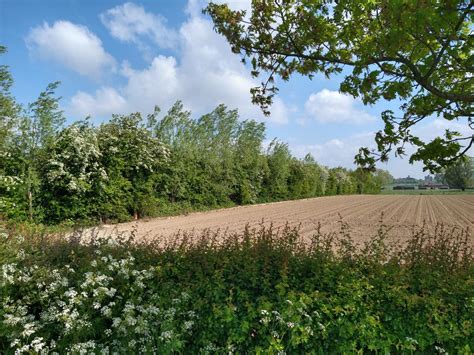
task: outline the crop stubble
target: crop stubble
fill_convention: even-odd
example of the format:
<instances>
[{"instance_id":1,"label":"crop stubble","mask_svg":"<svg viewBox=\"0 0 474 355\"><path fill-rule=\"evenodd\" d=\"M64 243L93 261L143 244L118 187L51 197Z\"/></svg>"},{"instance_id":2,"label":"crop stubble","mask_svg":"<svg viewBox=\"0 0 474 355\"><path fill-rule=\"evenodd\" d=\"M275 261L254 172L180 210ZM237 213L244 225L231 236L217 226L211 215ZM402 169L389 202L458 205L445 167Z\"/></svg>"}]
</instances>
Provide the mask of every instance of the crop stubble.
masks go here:
<instances>
[{"instance_id":1,"label":"crop stubble","mask_svg":"<svg viewBox=\"0 0 474 355\"><path fill-rule=\"evenodd\" d=\"M474 195L351 195L349 196L334 196L237 207L204 212L198 212L183 216L157 218L130 223L104 226L101 233L120 232L126 232L135 229L138 237L162 236L168 237L180 232L192 232L199 233L204 230L235 232L242 231L246 224L257 228L262 222L266 225L272 224L276 228L283 227L287 222L291 226L299 226L302 236L311 236L320 222L322 232L339 231L341 219L349 225L353 237L358 241L362 241L374 235L379 227L382 214L384 224L391 227L390 236L404 239L412 228L424 224L428 228L434 228L439 222L447 226L473 229L474 223Z\"/></svg>"}]
</instances>

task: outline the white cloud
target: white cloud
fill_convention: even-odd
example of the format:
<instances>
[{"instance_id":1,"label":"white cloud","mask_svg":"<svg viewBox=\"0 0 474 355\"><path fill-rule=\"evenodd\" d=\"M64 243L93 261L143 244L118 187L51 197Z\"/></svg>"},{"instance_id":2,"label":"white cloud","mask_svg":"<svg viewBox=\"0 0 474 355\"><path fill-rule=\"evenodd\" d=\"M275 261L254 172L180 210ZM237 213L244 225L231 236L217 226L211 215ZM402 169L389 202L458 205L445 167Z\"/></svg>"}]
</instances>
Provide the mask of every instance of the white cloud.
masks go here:
<instances>
[{"instance_id":1,"label":"white cloud","mask_svg":"<svg viewBox=\"0 0 474 355\"><path fill-rule=\"evenodd\" d=\"M340 166L351 169L355 169L354 158L360 147L374 147L374 137L375 133L371 132L363 132L357 133L345 138L334 138L320 144L308 144L290 143L290 148L294 155L302 159L307 153L311 153L317 162L328 167L336 167ZM408 175L415 177L420 178L427 174L422 172L422 164L418 163L411 165L408 161L408 156L403 159L392 157L388 163L380 163L376 166L381 169L389 170L394 177L405 177Z\"/></svg>"},{"instance_id":2,"label":"white cloud","mask_svg":"<svg viewBox=\"0 0 474 355\"><path fill-rule=\"evenodd\" d=\"M354 169L354 156L357 154L360 147L364 147L375 148L374 140L375 132L361 132L342 138L334 138L320 144L304 144L290 140L290 148L295 156L302 158L308 153L311 153L320 164L332 167L340 166ZM423 141L428 142L438 136L442 136L446 129L459 132L465 136L473 133L467 125L454 121L448 121L441 118L436 118L423 123L413 129L413 134L418 135ZM415 152L415 147L407 145L406 148L406 154L403 158L395 157L392 153L388 163L379 163L378 168L389 170L395 177L405 177L408 175L418 178L422 178L428 173L423 171L423 165L419 161L409 165L409 156Z\"/></svg>"},{"instance_id":3,"label":"white cloud","mask_svg":"<svg viewBox=\"0 0 474 355\"><path fill-rule=\"evenodd\" d=\"M414 134L419 136L423 140L430 140L438 136L442 136L448 128L451 131L455 131L459 132L462 136L469 136L473 134L473 130L468 126L467 122L463 124L458 121L449 121L442 118L437 118L423 125L416 126L414 130Z\"/></svg>"},{"instance_id":4,"label":"white cloud","mask_svg":"<svg viewBox=\"0 0 474 355\"><path fill-rule=\"evenodd\" d=\"M89 115L93 111L96 115L103 116L107 115L111 112L121 113L127 108L126 100L113 88L109 87L102 87L95 92L95 95L91 95L87 93L80 91L74 95L74 96L71 100L71 105L74 109L75 114L79 116L79 118L83 118Z\"/></svg>"},{"instance_id":5,"label":"white cloud","mask_svg":"<svg viewBox=\"0 0 474 355\"><path fill-rule=\"evenodd\" d=\"M228 44L224 38L214 32L211 22L198 13L190 16L180 28L177 37L179 52L177 56L157 56L153 58L148 67L141 69L136 69L127 64L123 65L120 73L126 80L126 84L115 89L115 95L110 96L111 101L116 103L116 98L120 96L126 104L120 112L140 111L146 113L151 112L156 104L165 110L180 98L187 108L198 114L208 112L222 102L230 108L238 108L242 118L246 119L251 118L279 124L287 123L289 110L281 99L277 98L272 108L273 115L265 119L259 108L251 103L250 88L258 85L236 55L232 53ZM110 105L109 113L121 113L113 110L118 106L103 104L104 97L99 97L100 90L94 95L90 95L86 98L90 105L89 114L104 116L108 113L101 109ZM85 101L77 99L76 95L70 102L69 111L74 114L84 114L83 107L77 104ZM80 93L84 99L84 93Z\"/></svg>"},{"instance_id":6,"label":"white cloud","mask_svg":"<svg viewBox=\"0 0 474 355\"><path fill-rule=\"evenodd\" d=\"M308 153L312 154L318 163L331 167L335 167L340 166L348 168L354 168L354 157L357 153L359 148L363 146L373 146L374 133L368 132L359 133L346 138L334 138L320 144L308 144L290 143L290 147L293 153L298 157L302 158Z\"/></svg>"},{"instance_id":7,"label":"white cloud","mask_svg":"<svg viewBox=\"0 0 474 355\"><path fill-rule=\"evenodd\" d=\"M357 100L348 95L326 89L323 89L317 93L311 94L305 104L306 113L312 118L321 123L351 123L360 124L375 121L375 118L362 110L356 108L355 105L359 104Z\"/></svg>"},{"instance_id":8,"label":"white cloud","mask_svg":"<svg viewBox=\"0 0 474 355\"><path fill-rule=\"evenodd\" d=\"M105 70L113 70L115 67L115 61L113 57L104 50L101 40L93 33L89 31L87 27L75 24L68 21L57 21L51 26L46 22L42 25L32 29L26 39L27 45L31 53L38 56L43 59L57 62L62 65L77 72L82 75L88 76L92 78L99 78Z\"/></svg>"},{"instance_id":9,"label":"white cloud","mask_svg":"<svg viewBox=\"0 0 474 355\"><path fill-rule=\"evenodd\" d=\"M145 47L142 37L147 37L162 48L174 48L177 40L177 32L167 27L167 22L165 18L161 16L146 12L142 6L128 2L110 9L100 15L101 20L110 32L113 37L126 42L132 42Z\"/></svg>"}]
</instances>

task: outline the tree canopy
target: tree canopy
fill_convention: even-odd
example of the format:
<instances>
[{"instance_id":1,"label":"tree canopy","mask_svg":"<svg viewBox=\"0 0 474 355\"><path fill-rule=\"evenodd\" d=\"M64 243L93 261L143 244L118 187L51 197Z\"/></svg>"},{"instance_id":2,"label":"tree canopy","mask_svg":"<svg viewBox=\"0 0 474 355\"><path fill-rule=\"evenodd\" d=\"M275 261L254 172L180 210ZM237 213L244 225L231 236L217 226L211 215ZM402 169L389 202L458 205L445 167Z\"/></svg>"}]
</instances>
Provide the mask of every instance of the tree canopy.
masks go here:
<instances>
[{"instance_id":1,"label":"tree canopy","mask_svg":"<svg viewBox=\"0 0 474 355\"><path fill-rule=\"evenodd\" d=\"M464 157L458 160L455 164L445 169L443 176L443 180L452 188L456 188L460 189L464 191L468 187L470 182L473 175L473 167L472 158Z\"/></svg>"},{"instance_id":2,"label":"tree canopy","mask_svg":"<svg viewBox=\"0 0 474 355\"><path fill-rule=\"evenodd\" d=\"M380 100L401 100L401 118L389 109L381 114L385 128L375 134L376 149L361 148L355 159L361 166L373 170L377 161L387 161L391 153L400 156L406 155L406 144L413 145L416 149L409 162L422 161L426 170L437 171L452 164L469 150L474 141L474 134L464 135L450 130L430 141L424 141L413 133L412 127L431 116L441 116L448 121L457 120L474 130L474 64L472 31L474 2L463 0L404 0L400 1L344 0L332 1L274 0L253 0L251 13L231 10L227 4L210 3L204 11L211 16L217 32L225 36L235 53L240 54L244 62L250 60L253 77L265 76L261 86L251 89L253 102L259 104L266 115L278 89L275 83L277 77L288 81L294 73L312 78L316 74L323 74L327 77L343 73L344 79L340 85L340 91L362 99L365 104L372 104Z\"/></svg>"}]
</instances>

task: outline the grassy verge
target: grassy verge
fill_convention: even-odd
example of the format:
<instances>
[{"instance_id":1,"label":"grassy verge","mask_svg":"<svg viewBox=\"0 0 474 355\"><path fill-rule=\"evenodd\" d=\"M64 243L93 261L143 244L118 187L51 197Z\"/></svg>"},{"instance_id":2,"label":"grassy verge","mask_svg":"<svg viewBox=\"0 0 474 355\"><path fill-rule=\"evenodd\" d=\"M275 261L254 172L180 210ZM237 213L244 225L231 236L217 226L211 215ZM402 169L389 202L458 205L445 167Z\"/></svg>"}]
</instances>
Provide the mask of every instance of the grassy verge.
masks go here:
<instances>
[{"instance_id":1,"label":"grassy verge","mask_svg":"<svg viewBox=\"0 0 474 355\"><path fill-rule=\"evenodd\" d=\"M472 353L474 341L474 266L468 231L439 227L432 234L423 229L415 230L403 246L392 245L387 239L387 229L382 225L374 238L363 246L356 246L350 237L349 227L342 223L340 233L325 235L317 231L310 240L301 240L297 229L286 228L280 231L267 228L246 231L237 235L220 235L205 233L199 237L177 236L171 244L158 241L141 244L133 241L133 237L120 239L81 240L80 234L69 240L44 234L2 233L0 259L2 271L0 275L0 353L114 353L317 353L321 354L366 352L401 353Z\"/></svg>"}]
</instances>

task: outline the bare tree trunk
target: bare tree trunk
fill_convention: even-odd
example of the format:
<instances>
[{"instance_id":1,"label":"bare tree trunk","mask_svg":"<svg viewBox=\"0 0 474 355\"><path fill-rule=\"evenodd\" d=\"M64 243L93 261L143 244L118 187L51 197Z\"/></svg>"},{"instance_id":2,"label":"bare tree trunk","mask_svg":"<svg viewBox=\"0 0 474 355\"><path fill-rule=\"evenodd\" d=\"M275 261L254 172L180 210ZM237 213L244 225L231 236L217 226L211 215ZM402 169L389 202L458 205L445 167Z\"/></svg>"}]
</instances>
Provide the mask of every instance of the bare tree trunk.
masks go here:
<instances>
[{"instance_id":1,"label":"bare tree trunk","mask_svg":"<svg viewBox=\"0 0 474 355\"><path fill-rule=\"evenodd\" d=\"M28 208L29 220L32 221L33 219L33 196L31 184L31 175L29 171L28 176L27 194L28 204Z\"/></svg>"},{"instance_id":2,"label":"bare tree trunk","mask_svg":"<svg viewBox=\"0 0 474 355\"><path fill-rule=\"evenodd\" d=\"M30 221L33 220L33 202L32 193L30 189L29 188L28 195L28 199L29 213L29 217Z\"/></svg>"}]
</instances>

